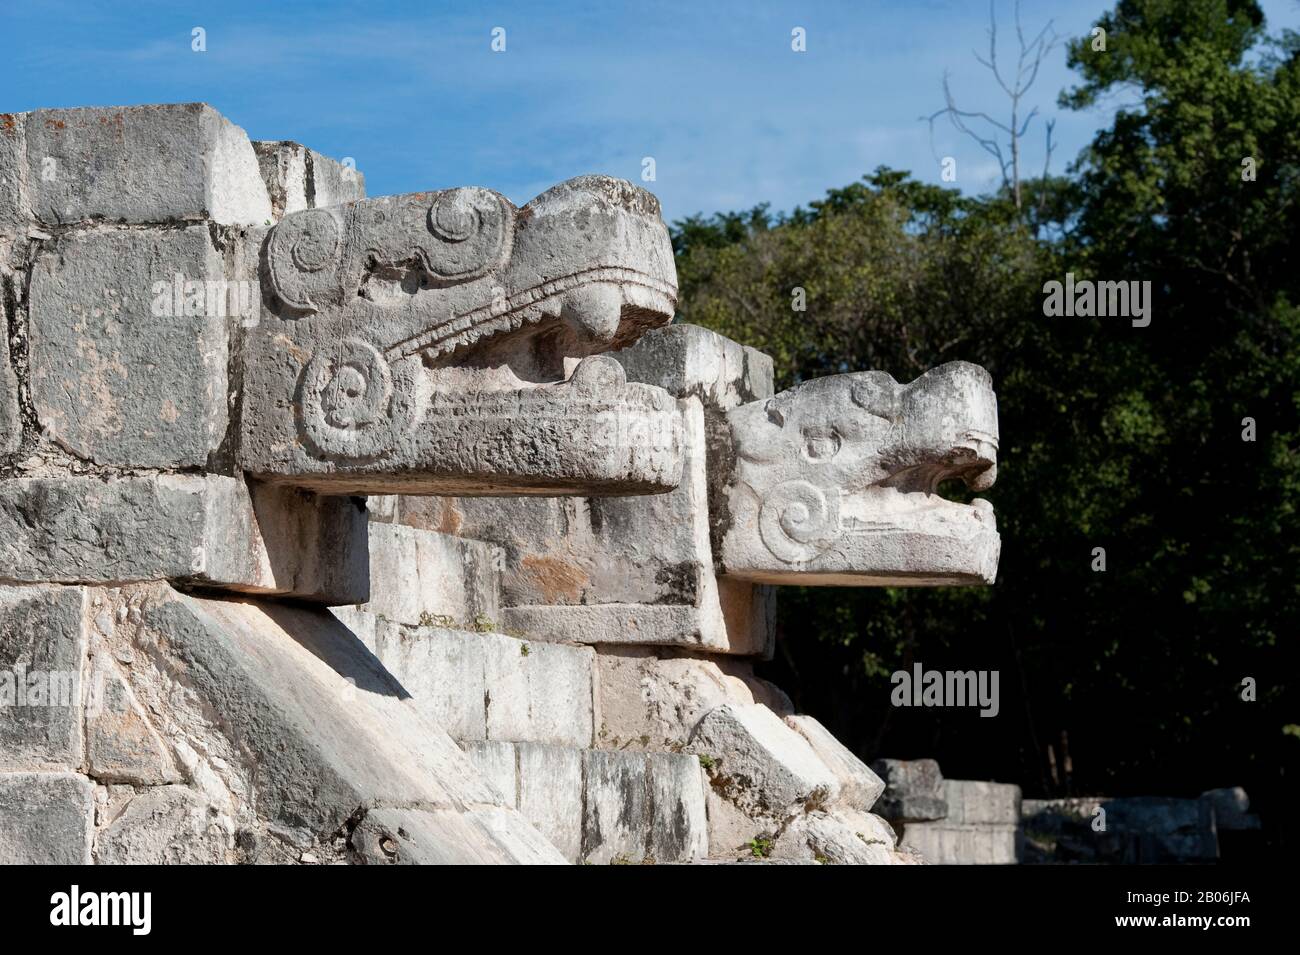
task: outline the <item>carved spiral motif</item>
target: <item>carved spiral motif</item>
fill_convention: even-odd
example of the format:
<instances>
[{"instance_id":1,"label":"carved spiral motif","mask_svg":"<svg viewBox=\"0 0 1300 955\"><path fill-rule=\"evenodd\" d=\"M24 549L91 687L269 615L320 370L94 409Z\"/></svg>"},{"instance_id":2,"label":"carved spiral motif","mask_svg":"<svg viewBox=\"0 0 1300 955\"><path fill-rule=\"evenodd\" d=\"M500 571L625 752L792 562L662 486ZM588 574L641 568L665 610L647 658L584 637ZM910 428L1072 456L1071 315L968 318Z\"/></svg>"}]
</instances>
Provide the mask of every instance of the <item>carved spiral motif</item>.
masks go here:
<instances>
[{"instance_id":1,"label":"carved spiral motif","mask_svg":"<svg viewBox=\"0 0 1300 955\"><path fill-rule=\"evenodd\" d=\"M337 283L336 264L342 233L337 219L328 210L305 210L285 217L273 230L268 248L268 260L274 290L283 301L296 308L314 311L326 301Z\"/></svg>"},{"instance_id":2,"label":"carved spiral motif","mask_svg":"<svg viewBox=\"0 0 1300 955\"><path fill-rule=\"evenodd\" d=\"M430 233L442 242L437 248L429 250L426 266L433 275L448 282L469 280L503 264L508 259L513 233L513 218L503 200L496 193L477 187L463 187L442 192L435 198L428 211L427 226Z\"/></svg>"},{"instance_id":3,"label":"carved spiral motif","mask_svg":"<svg viewBox=\"0 0 1300 955\"><path fill-rule=\"evenodd\" d=\"M300 428L305 439L325 455L346 459L373 457L389 450L409 419L409 403L399 383L395 385L392 370L378 350L364 341L350 338L343 341L337 353L319 353L312 358L303 372L299 394Z\"/></svg>"},{"instance_id":4,"label":"carved spiral motif","mask_svg":"<svg viewBox=\"0 0 1300 955\"><path fill-rule=\"evenodd\" d=\"M828 548L840 534L838 495L833 488L829 495L821 488L804 480L793 480L778 485L763 497L759 511L759 529L762 540L772 554L786 563L807 562Z\"/></svg>"}]
</instances>

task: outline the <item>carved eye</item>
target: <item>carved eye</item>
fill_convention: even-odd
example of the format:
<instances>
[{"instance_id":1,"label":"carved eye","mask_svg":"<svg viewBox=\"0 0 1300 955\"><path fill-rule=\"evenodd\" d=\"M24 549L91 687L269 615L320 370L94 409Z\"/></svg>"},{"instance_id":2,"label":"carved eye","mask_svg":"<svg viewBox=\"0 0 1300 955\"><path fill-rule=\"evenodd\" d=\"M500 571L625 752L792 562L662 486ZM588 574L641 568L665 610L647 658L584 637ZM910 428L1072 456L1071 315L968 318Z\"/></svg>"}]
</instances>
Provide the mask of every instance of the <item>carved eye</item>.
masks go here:
<instances>
[{"instance_id":1,"label":"carved eye","mask_svg":"<svg viewBox=\"0 0 1300 955\"><path fill-rule=\"evenodd\" d=\"M314 311L337 295L337 257L340 249L341 229L333 214L325 210L305 210L288 215L271 231L267 255L273 287L280 299L296 308Z\"/></svg>"},{"instance_id":2,"label":"carved eye","mask_svg":"<svg viewBox=\"0 0 1300 955\"><path fill-rule=\"evenodd\" d=\"M475 187L463 187L442 192L434 200L429 209L427 219L428 231L441 242L427 249L427 269L434 278L449 282L467 281L505 263L508 258L513 236L513 215L502 198L489 190Z\"/></svg>"},{"instance_id":3,"label":"carved eye","mask_svg":"<svg viewBox=\"0 0 1300 955\"><path fill-rule=\"evenodd\" d=\"M851 399L854 404L873 415L891 422L898 418L898 385L891 376L883 372L864 372L851 388Z\"/></svg>"},{"instance_id":4,"label":"carved eye","mask_svg":"<svg viewBox=\"0 0 1300 955\"><path fill-rule=\"evenodd\" d=\"M838 453L842 445L842 438L834 428L818 427L809 427L802 430L803 450L806 459L817 462L830 460Z\"/></svg>"}]
</instances>

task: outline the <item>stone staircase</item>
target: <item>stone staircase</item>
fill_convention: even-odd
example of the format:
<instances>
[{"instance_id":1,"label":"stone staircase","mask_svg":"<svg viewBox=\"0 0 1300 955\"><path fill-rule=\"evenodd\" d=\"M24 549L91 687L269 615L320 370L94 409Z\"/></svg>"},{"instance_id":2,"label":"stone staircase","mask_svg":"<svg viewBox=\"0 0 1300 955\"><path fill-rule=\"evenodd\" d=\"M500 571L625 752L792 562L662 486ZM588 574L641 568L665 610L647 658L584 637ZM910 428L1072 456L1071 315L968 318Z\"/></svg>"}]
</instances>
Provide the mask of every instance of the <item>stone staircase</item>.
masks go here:
<instances>
[{"instance_id":1,"label":"stone staircase","mask_svg":"<svg viewBox=\"0 0 1300 955\"><path fill-rule=\"evenodd\" d=\"M370 522L371 596L368 603L332 609L408 692L419 710L457 741L483 776L566 860L588 864L654 864L714 861L895 862L896 839L888 824L867 812L879 791L876 777L812 718L787 714L788 700L720 669L732 664L649 654L538 640L499 630L501 547L380 520ZM768 787L794 803L807 799L809 811L781 830L763 831L722 796L733 782L719 767L730 765L732 748L748 749L776 768ZM383 515L382 497L369 506Z\"/></svg>"}]
</instances>

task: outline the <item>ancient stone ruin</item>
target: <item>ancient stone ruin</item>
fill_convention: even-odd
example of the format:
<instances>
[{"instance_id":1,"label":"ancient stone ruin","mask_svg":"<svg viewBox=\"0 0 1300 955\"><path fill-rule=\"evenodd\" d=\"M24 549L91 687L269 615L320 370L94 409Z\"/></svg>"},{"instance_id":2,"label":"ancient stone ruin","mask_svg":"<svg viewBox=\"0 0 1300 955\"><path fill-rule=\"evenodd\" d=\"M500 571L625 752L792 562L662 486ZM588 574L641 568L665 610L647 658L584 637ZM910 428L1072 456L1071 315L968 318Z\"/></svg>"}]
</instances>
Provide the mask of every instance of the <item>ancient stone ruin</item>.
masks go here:
<instances>
[{"instance_id":1,"label":"ancient stone ruin","mask_svg":"<svg viewBox=\"0 0 1300 955\"><path fill-rule=\"evenodd\" d=\"M988 502L959 505L935 493L951 477L983 490L995 477L999 427L990 376L973 364L948 363L905 385L875 370L814 380L774 395L771 359L701 328L672 324L677 292L672 251L656 198L628 182L593 175L562 182L521 207L476 186L367 199L361 173L293 142L255 142L205 104L41 111L0 117L0 602L0 862L593 863L755 860L885 864L923 860L874 809L885 782L752 668L774 650L774 604L780 586L980 585L995 579L1000 541Z\"/></svg>"}]
</instances>

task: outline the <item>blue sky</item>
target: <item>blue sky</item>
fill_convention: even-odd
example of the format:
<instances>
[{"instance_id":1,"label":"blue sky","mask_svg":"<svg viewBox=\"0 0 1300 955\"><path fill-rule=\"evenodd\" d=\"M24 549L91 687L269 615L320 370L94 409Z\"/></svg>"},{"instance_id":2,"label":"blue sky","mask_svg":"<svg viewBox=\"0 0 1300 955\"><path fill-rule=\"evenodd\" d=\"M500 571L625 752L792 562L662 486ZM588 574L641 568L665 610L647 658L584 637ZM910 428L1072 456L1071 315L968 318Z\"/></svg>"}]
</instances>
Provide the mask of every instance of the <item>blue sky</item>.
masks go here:
<instances>
[{"instance_id":1,"label":"blue sky","mask_svg":"<svg viewBox=\"0 0 1300 955\"><path fill-rule=\"evenodd\" d=\"M372 196L468 184L489 186L522 203L558 180L593 171L640 180L643 156L654 157L656 180L646 184L662 198L667 219L767 202L786 210L886 164L938 182L937 155L957 158L958 186L979 193L996 183L996 168L984 153L945 124L937 127L933 145L921 116L942 106L941 77L948 70L961 105L1001 112L1004 100L971 53L987 47L988 4L983 0L881 0L780 2L692 0L372 3L327 0L248 3L7 2L0 14L0 110L201 100L210 103L258 139L295 139L331 156L355 158ZM1044 66L1028 99L1056 118L1058 172L1108 117L1105 111L1073 114L1055 108L1056 95L1073 80L1060 47ZM1050 19L1062 35L1086 35L1106 0L1023 0L1022 20L1031 33ZM1300 2L1264 0L1271 29L1300 28ZM1029 134L1027 164L1036 171L1042 164L1042 125L1036 123ZM1012 0L998 0L1006 56L1010 57ZM807 52L790 50L791 29L806 29ZM206 29L207 52L191 51L192 28ZM505 28L506 52L491 51L493 27Z\"/></svg>"}]
</instances>

